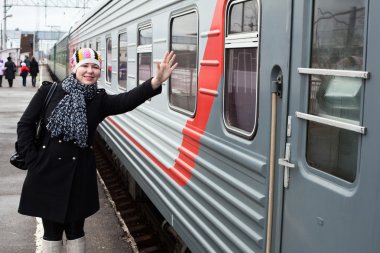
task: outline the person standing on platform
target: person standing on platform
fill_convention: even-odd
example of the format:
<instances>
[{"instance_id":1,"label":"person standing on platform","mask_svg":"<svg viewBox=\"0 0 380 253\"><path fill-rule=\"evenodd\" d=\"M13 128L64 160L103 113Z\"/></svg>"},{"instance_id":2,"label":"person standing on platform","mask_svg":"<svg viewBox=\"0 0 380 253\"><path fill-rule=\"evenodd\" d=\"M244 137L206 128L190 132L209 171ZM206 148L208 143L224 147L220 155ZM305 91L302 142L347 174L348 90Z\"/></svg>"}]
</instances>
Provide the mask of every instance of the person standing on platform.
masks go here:
<instances>
[{"instance_id":1,"label":"person standing on platform","mask_svg":"<svg viewBox=\"0 0 380 253\"><path fill-rule=\"evenodd\" d=\"M30 73L32 80L32 86L35 87L36 83L36 78L39 72L39 65L35 58L36 57L32 57L30 64Z\"/></svg>"},{"instance_id":2,"label":"person standing on platform","mask_svg":"<svg viewBox=\"0 0 380 253\"><path fill-rule=\"evenodd\" d=\"M2 87L2 81L4 73L4 68L5 70L4 66L4 63L2 59L0 59L0 87Z\"/></svg>"},{"instance_id":3,"label":"person standing on platform","mask_svg":"<svg viewBox=\"0 0 380 253\"><path fill-rule=\"evenodd\" d=\"M44 233L42 247L44 253L51 252L59 252L62 248L62 237L64 231L67 239L66 247L68 252L77 253L85 252L85 238L84 227L85 219L99 210L99 205L95 159L93 146L97 125L109 116L124 113L132 110L152 97L161 93L161 84L168 79L178 64L174 62L175 56L174 52L165 53L163 61L157 64L155 76L147 80L142 84L129 91L115 95L108 95L105 90L97 88L97 82L101 73L101 58L99 53L90 48L84 48L76 51L71 59L72 72L69 76L59 83L47 108L44 117L45 121L44 134L40 145L36 146L34 141L35 123L39 118L44 106L44 101L50 89L51 84L42 85L34 96L18 123L17 128L19 152L25 159L25 163L28 170L22 190L18 212L22 214L42 218Z\"/></svg>"},{"instance_id":4,"label":"person standing on platform","mask_svg":"<svg viewBox=\"0 0 380 253\"><path fill-rule=\"evenodd\" d=\"M27 76L30 71L28 67L27 68L26 63L21 63L20 76L22 77L23 81L23 85L25 88L26 84L26 80Z\"/></svg>"},{"instance_id":5,"label":"person standing on platform","mask_svg":"<svg viewBox=\"0 0 380 253\"><path fill-rule=\"evenodd\" d=\"M12 61L11 57L8 57L7 60L8 60L5 64L5 73L4 71L5 77L8 81L9 87L12 87L13 85L13 79L15 79L15 73L17 69L17 68L14 62Z\"/></svg>"},{"instance_id":6,"label":"person standing on platform","mask_svg":"<svg viewBox=\"0 0 380 253\"><path fill-rule=\"evenodd\" d=\"M25 55L24 63L25 63L28 68L30 68L30 62L29 57Z\"/></svg>"}]
</instances>

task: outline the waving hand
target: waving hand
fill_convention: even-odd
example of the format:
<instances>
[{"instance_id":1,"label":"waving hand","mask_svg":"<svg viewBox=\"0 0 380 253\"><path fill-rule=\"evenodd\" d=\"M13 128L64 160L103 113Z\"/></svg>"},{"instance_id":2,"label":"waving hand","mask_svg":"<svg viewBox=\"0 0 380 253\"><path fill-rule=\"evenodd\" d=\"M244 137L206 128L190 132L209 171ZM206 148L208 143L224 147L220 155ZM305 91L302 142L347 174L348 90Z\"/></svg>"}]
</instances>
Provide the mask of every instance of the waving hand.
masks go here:
<instances>
[{"instance_id":1,"label":"waving hand","mask_svg":"<svg viewBox=\"0 0 380 253\"><path fill-rule=\"evenodd\" d=\"M173 51L169 52L171 53L165 52L163 61L161 63L157 63L156 71L156 75L155 76L152 80L151 82L153 89L157 89L161 84L169 78L172 73L173 70L177 67L178 63L173 64L176 56Z\"/></svg>"}]
</instances>

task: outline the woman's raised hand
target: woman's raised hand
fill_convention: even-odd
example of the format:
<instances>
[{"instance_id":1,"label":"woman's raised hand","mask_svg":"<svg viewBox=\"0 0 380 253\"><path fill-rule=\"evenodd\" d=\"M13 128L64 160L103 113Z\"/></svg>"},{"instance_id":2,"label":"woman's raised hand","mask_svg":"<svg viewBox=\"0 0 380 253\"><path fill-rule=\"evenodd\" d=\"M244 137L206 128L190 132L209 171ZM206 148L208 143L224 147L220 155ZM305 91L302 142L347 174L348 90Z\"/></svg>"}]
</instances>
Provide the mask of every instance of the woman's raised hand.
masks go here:
<instances>
[{"instance_id":1,"label":"woman's raised hand","mask_svg":"<svg viewBox=\"0 0 380 253\"><path fill-rule=\"evenodd\" d=\"M155 76L152 80L151 82L152 86L153 89L157 89L160 85L168 79L178 64L178 63L173 64L176 56L173 51L169 52L171 53L165 52L163 61L161 63L157 63L156 71L156 75Z\"/></svg>"}]
</instances>

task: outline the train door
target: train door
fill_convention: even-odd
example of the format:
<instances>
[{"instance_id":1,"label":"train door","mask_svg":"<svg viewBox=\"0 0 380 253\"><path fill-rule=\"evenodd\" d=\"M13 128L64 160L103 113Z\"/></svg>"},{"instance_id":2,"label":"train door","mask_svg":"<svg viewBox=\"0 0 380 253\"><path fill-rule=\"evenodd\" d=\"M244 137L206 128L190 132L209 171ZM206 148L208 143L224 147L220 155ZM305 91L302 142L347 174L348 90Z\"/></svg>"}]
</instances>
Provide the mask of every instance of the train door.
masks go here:
<instances>
[{"instance_id":1,"label":"train door","mask_svg":"<svg viewBox=\"0 0 380 253\"><path fill-rule=\"evenodd\" d=\"M288 123L285 156L278 160L280 168L284 168L284 189L281 252L285 253L364 252L379 252L379 222L377 217L379 213L379 174L378 133L379 119L373 113L374 108L379 108L379 101L374 94L380 94L377 64L379 37L375 27L379 22L377 11L380 5L377 1L372 1L370 10L368 0L316 0L312 1L294 0L293 6L292 35Z\"/></svg>"}]
</instances>

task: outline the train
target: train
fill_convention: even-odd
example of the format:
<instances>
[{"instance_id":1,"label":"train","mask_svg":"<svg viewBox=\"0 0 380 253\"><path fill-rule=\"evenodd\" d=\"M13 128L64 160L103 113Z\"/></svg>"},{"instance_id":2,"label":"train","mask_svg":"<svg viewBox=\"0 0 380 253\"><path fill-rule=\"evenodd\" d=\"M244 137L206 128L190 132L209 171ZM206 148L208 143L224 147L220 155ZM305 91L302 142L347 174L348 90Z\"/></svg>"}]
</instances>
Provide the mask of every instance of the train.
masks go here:
<instances>
[{"instance_id":1,"label":"train","mask_svg":"<svg viewBox=\"0 0 380 253\"><path fill-rule=\"evenodd\" d=\"M380 106L379 46L380 2L373 0L265 0L122 0L116 1L108 0L102 2L73 26L70 30L50 51L48 65L58 78L62 79L70 73L69 58L77 48L90 47L100 52L103 60L98 86L113 94L129 91L154 74L156 65L166 51L176 51L178 65L170 79L163 84L162 94L147 101L132 112L106 118L97 131L121 162L125 171L147 196L192 252L266 252L301 253L342 252L346 253L367 252L380 252L380 154L380 119L375 112Z\"/></svg>"}]
</instances>

